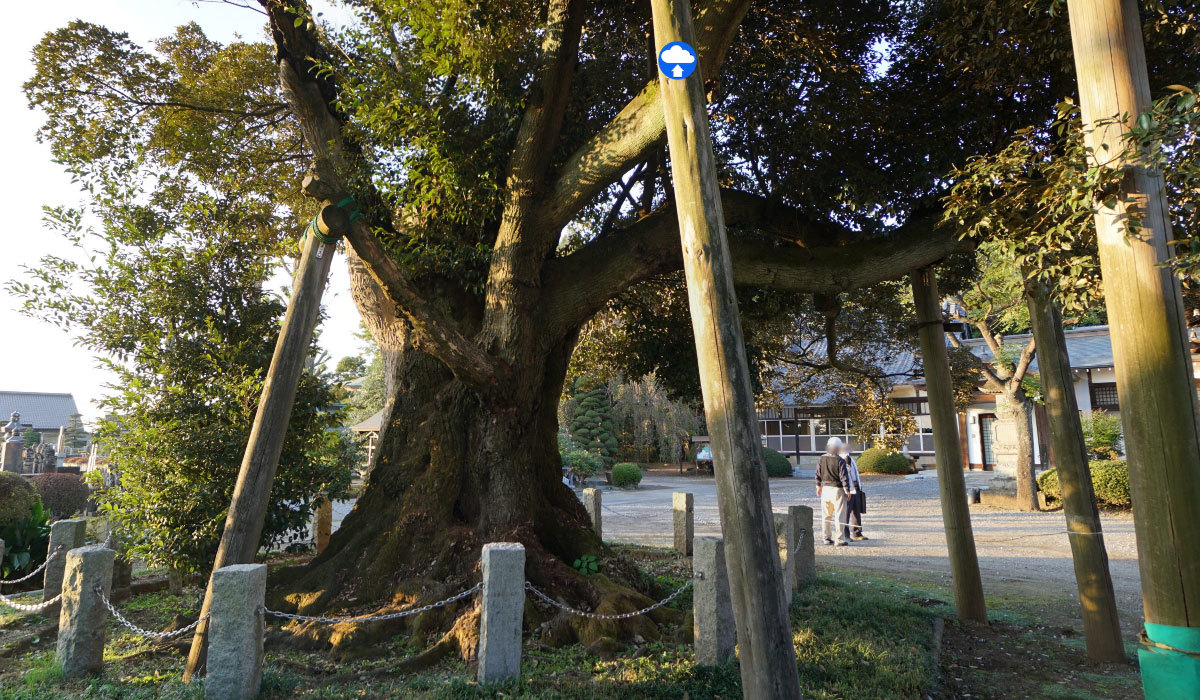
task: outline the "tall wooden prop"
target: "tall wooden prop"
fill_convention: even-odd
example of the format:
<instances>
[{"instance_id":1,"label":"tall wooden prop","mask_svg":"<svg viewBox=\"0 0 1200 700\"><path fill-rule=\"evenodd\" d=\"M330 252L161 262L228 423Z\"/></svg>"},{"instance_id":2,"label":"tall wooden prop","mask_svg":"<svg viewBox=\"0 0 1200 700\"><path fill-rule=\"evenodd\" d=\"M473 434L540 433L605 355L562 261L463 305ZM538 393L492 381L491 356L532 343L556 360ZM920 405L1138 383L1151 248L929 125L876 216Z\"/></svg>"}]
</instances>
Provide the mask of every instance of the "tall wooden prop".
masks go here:
<instances>
[{"instance_id":1,"label":"tall wooden prop","mask_svg":"<svg viewBox=\"0 0 1200 700\"><path fill-rule=\"evenodd\" d=\"M942 316L936 278L933 268L925 268L910 274L918 322L920 344L928 394L928 401L933 431L941 506L949 556L957 615L959 619L986 623L986 609L965 488L960 440Z\"/></svg>"},{"instance_id":2,"label":"tall wooden prop","mask_svg":"<svg viewBox=\"0 0 1200 700\"><path fill-rule=\"evenodd\" d=\"M1095 660L1119 663L1125 659L1112 580L1093 488L1059 309L1050 297L1045 285L1033 281L1026 283L1026 294L1038 355L1039 372L1046 408L1051 442L1059 478L1081 608L1088 655Z\"/></svg>"},{"instance_id":3,"label":"tall wooden prop","mask_svg":"<svg viewBox=\"0 0 1200 700\"><path fill-rule=\"evenodd\" d=\"M345 211L335 204L324 207L307 231L299 266L295 274L291 295L268 372L239 473L212 572L231 565L252 563L258 549L271 489L301 374L305 365L319 313L321 299L337 245L324 240L335 240L349 228L349 220ZM208 628L208 621L202 621L196 629L184 675L185 682L204 667ZM211 575L202 605L201 618L210 612L212 598Z\"/></svg>"},{"instance_id":4,"label":"tall wooden prop","mask_svg":"<svg viewBox=\"0 0 1200 700\"><path fill-rule=\"evenodd\" d=\"M1200 517L1195 516L1200 497L1200 419L1179 282L1162 263L1169 258L1170 226L1161 174L1123 158L1123 133L1150 104L1150 91L1136 0L1069 0L1068 7L1084 126L1097 126L1088 137L1095 163L1124 171L1123 193L1135 201L1143 223L1139 235L1126 237L1122 226L1128 213L1125 205L1099 206L1095 219L1130 476L1147 636L1140 654L1144 689L1147 699L1200 696ZM1126 121L1100 127L1095 123L1116 117Z\"/></svg>"},{"instance_id":5,"label":"tall wooden prop","mask_svg":"<svg viewBox=\"0 0 1200 700\"><path fill-rule=\"evenodd\" d=\"M755 700L773 698L793 700L801 695L775 537L767 477L763 459L731 268L730 257L710 137L703 80L697 63L694 73L683 80L659 74L692 321L707 423L711 439L727 564L736 625L744 696ZM688 0L652 0L655 45L660 52L668 43L679 41L695 46Z\"/></svg>"}]
</instances>

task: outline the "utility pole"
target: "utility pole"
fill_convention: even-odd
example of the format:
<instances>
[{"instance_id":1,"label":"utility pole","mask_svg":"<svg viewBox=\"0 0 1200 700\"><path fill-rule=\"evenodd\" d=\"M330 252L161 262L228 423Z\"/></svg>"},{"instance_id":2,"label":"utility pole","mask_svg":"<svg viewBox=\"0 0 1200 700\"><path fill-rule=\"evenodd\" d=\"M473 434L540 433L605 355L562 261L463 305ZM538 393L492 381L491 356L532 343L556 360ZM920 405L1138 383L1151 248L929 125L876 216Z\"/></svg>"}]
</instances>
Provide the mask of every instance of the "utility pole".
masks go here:
<instances>
[{"instance_id":1,"label":"utility pole","mask_svg":"<svg viewBox=\"0 0 1200 700\"><path fill-rule=\"evenodd\" d=\"M208 623L203 618L211 609L212 573L225 566L252 563L258 550L273 481L294 402L299 379L303 371L319 314L321 299L336 249L336 241L349 227L349 216L339 205L324 206L306 232L300 264L295 274L290 298L245 451L200 613L202 620L196 628L183 678L186 683L205 666Z\"/></svg>"},{"instance_id":2,"label":"utility pole","mask_svg":"<svg viewBox=\"0 0 1200 700\"><path fill-rule=\"evenodd\" d=\"M763 458L733 279L698 56L691 56L697 65L691 75L682 79L659 73L691 316L707 422L710 433L729 580L736 625L744 697L754 700L797 700L801 693L774 529L768 482ZM659 51L673 41L695 46L689 0L652 0L655 45Z\"/></svg>"},{"instance_id":3,"label":"utility pole","mask_svg":"<svg viewBox=\"0 0 1200 700\"><path fill-rule=\"evenodd\" d=\"M928 401L934 439L940 499L948 550L957 615L960 620L987 622L986 609L965 488L960 440L953 394L953 386L946 348L946 339L935 272L931 266L910 273L916 311L923 366L927 385Z\"/></svg>"},{"instance_id":4,"label":"utility pole","mask_svg":"<svg viewBox=\"0 0 1200 700\"><path fill-rule=\"evenodd\" d=\"M1060 312L1045 284L1031 279L1025 285L1031 323L1039 358L1039 373L1046 406L1050 437L1060 484L1081 608L1087 651L1090 658L1105 662L1123 662L1125 658L1113 585L1091 478Z\"/></svg>"},{"instance_id":5,"label":"utility pole","mask_svg":"<svg viewBox=\"0 0 1200 700\"><path fill-rule=\"evenodd\" d=\"M1068 7L1083 121L1093 164L1120 170L1125 175L1114 207L1098 202L1095 220L1130 477L1146 625L1139 660L1147 700L1200 696L1200 519L1195 514L1200 498L1200 418L1181 293L1177 277L1163 263L1171 258L1171 233L1162 174L1141 166L1136 156L1127 157L1124 134L1151 102L1138 7L1135 0L1069 0ZM1126 236L1125 226L1131 213L1130 200L1142 222L1137 235ZM1115 118L1115 123L1096 125Z\"/></svg>"}]
</instances>

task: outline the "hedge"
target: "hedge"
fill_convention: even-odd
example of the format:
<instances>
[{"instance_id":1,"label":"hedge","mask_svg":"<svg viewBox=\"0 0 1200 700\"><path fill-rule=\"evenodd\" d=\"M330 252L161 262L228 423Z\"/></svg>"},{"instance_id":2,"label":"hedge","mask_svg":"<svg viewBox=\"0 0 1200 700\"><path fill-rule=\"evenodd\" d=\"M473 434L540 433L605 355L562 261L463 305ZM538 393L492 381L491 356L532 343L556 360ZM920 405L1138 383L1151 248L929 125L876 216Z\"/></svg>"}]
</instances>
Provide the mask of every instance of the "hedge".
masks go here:
<instances>
[{"instance_id":1,"label":"hedge","mask_svg":"<svg viewBox=\"0 0 1200 700\"><path fill-rule=\"evenodd\" d=\"M879 447L873 447L863 452L856 460L860 473L899 474L911 474L911 467L908 458L898 452Z\"/></svg>"},{"instance_id":2,"label":"hedge","mask_svg":"<svg viewBox=\"0 0 1200 700\"><path fill-rule=\"evenodd\" d=\"M68 518L85 509L91 491L79 475L62 473L49 473L30 476L30 481L40 496L43 504L55 519Z\"/></svg>"},{"instance_id":3,"label":"hedge","mask_svg":"<svg viewBox=\"0 0 1200 700\"><path fill-rule=\"evenodd\" d=\"M1097 504L1113 508L1130 508L1131 502L1129 475L1127 462L1120 460L1094 460L1089 463ZM1061 499L1061 489L1057 469L1049 469L1038 476L1039 489L1044 492L1048 500L1056 501Z\"/></svg>"},{"instance_id":4,"label":"hedge","mask_svg":"<svg viewBox=\"0 0 1200 700\"><path fill-rule=\"evenodd\" d=\"M784 455L779 452L769 448L763 448L763 454L767 472L769 477L791 477L793 473L793 468L790 462Z\"/></svg>"},{"instance_id":5,"label":"hedge","mask_svg":"<svg viewBox=\"0 0 1200 700\"><path fill-rule=\"evenodd\" d=\"M611 474L611 483L615 486L621 487L638 485L642 479L642 472L639 466L633 463L618 463L613 466Z\"/></svg>"},{"instance_id":6,"label":"hedge","mask_svg":"<svg viewBox=\"0 0 1200 700\"><path fill-rule=\"evenodd\" d=\"M12 472L0 471L0 528L20 521L29 517L38 499L37 493L31 484L24 477Z\"/></svg>"}]
</instances>

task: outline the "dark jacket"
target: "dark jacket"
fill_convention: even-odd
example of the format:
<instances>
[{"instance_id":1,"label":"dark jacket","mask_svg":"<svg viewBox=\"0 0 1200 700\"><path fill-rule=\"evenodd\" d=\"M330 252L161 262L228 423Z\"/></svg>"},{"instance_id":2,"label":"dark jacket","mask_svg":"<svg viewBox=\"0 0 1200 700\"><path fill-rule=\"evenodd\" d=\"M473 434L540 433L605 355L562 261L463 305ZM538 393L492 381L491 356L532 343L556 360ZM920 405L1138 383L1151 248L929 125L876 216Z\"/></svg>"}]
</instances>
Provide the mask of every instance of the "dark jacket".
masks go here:
<instances>
[{"instance_id":1,"label":"dark jacket","mask_svg":"<svg viewBox=\"0 0 1200 700\"><path fill-rule=\"evenodd\" d=\"M815 476L817 486L824 486L841 487L848 492L850 488L849 477L845 462L838 456L826 453L821 456L818 463Z\"/></svg>"}]
</instances>

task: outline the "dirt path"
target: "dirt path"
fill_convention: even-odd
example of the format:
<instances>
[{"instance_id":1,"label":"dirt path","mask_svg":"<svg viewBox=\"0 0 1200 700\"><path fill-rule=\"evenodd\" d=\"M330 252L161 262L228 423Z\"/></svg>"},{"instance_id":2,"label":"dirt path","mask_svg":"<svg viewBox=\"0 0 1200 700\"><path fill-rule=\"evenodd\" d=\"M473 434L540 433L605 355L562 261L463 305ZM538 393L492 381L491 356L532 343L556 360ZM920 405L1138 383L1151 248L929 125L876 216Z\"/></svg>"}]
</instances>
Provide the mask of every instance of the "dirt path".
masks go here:
<instances>
[{"instance_id":1,"label":"dirt path","mask_svg":"<svg viewBox=\"0 0 1200 700\"><path fill-rule=\"evenodd\" d=\"M1063 625L1079 618L1071 555L1062 512L1020 513L975 504L970 511L986 595L1020 605L1025 602L1060 619ZM924 471L924 478L864 477L869 511L864 517L864 530L871 540L837 548L817 544L817 565L875 572L915 582L949 585L949 569L935 474ZM696 535L719 535L715 485L711 478L681 477L650 473L637 490L609 490L604 493L603 533L606 540L670 547L672 538L671 501L673 491L690 491L695 495ZM1105 514L1102 519L1123 629L1134 636L1143 622L1132 516L1124 514ZM780 513L789 505L819 506L811 478L773 479L771 483L773 508ZM992 475L983 473L966 473L967 488L984 487ZM1046 607L1047 600L1060 602Z\"/></svg>"}]
</instances>

